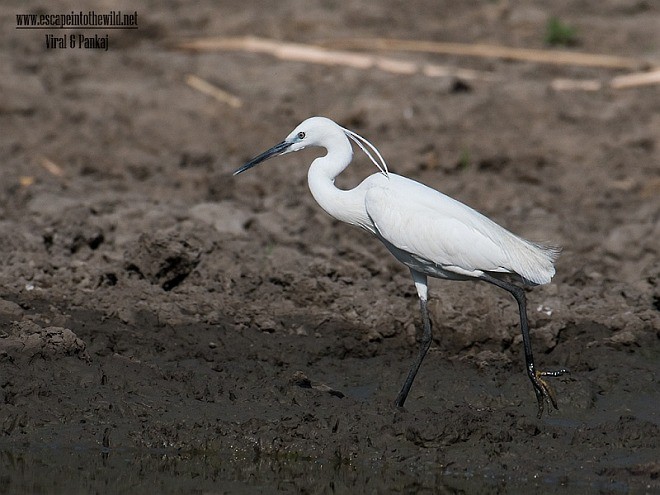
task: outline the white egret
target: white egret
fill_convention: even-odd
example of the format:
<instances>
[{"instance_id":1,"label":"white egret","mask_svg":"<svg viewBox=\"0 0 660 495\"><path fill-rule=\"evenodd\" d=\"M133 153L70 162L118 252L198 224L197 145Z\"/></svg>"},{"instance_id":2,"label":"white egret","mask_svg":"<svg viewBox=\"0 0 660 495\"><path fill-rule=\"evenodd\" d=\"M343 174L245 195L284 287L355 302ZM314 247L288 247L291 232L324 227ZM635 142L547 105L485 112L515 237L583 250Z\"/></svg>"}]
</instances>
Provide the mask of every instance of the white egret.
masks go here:
<instances>
[{"instance_id":1,"label":"white egret","mask_svg":"<svg viewBox=\"0 0 660 495\"><path fill-rule=\"evenodd\" d=\"M403 406L416 375L432 341L432 330L427 307L428 295L427 276L455 280L483 280L508 291L518 303L527 372L538 400L538 416L542 414L545 400L557 408L556 401L544 377L555 377L568 372L564 369L552 372L536 370L530 339L524 289L502 278L505 274L532 285L549 283L555 273L554 262L559 253L559 249L530 242L515 235L466 205L418 182L389 172L386 163L376 148L364 138L324 117L311 117L300 124L280 143L256 157L235 171L237 175L272 157L314 146L325 148L328 154L313 160L308 172L308 185L315 200L329 214L339 220L366 230L380 239L395 257L409 268L419 297L423 331L419 351L395 403L399 407ZM343 191L335 186L335 179L352 161L353 149L349 140L353 140L381 171L368 177L355 188Z\"/></svg>"}]
</instances>

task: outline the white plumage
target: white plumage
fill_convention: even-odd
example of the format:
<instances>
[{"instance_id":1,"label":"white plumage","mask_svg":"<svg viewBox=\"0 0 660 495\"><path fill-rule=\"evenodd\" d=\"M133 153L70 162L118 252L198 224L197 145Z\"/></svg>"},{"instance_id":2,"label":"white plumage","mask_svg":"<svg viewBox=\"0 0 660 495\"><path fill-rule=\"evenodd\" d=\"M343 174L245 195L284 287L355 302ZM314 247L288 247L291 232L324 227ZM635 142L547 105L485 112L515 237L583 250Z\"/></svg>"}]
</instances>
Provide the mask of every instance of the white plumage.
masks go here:
<instances>
[{"instance_id":1,"label":"white plumage","mask_svg":"<svg viewBox=\"0 0 660 495\"><path fill-rule=\"evenodd\" d=\"M308 170L308 184L314 198L325 211L338 220L363 228L378 237L397 259L409 267L419 295L424 331L419 354L396 401L398 406L403 406L411 385L431 342L431 330L427 307L427 276L457 280L480 279L505 289L515 297L519 305L528 374L537 396L540 416L546 398L556 407L556 403L548 386L541 377L562 375L566 370L546 373L535 370L528 330L524 292L517 286L503 280L502 275L511 274L530 284L549 283L555 272L554 264L559 252L558 248L532 243L510 232L470 207L418 182L389 172L379 151L365 139L324 117L312 117L302 123L281 143L251 160L233 174L238 174L272 157L312 146L325 147L327 154L314 160ZM353 152L350 140L358 144L380 170L351 190L341 190L334 185L335 178L351 163Z\"/></svg>"},{"instance_id":2,"label":"white plumage","mask_svg":"<svg viewBox=\"0 0 660 495\"><path fill-rule=\"evenodd\" d=\"M511 233L486 217L463 204L437 191L412 180L390 173L389 178L375 177L365 195L365 209L378 235L400 250L410 254L417 262L417 266L412 267L433 276L444 278L467 277L479 277L483 272L514 273L534 284L544 284L550 281L555 272L553 263L558 250L529 242Z\"/></svg>"}]
</instances>

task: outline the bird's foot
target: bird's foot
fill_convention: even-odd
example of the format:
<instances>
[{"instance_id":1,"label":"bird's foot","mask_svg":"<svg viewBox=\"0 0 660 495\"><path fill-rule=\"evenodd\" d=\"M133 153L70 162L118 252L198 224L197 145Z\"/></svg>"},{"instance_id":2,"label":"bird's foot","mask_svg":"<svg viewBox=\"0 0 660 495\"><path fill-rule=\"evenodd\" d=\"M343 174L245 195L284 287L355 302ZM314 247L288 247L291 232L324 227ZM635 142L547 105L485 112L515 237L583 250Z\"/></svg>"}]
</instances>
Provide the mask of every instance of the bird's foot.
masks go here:
<instances>
[{"instance_id":1,"label":"bird's foot","mask_svg":"<svg viewBox=\"0 0 660 495\"><path fill-rule=\"evenodd\" d=\"M405 386L404 385L404 390L401 391L397 397L394 403L394 406L398 409L402 409L406 400L408 392L405 390Z\"/></svg>"},{"instance_id":2,"label":"bird's foot","mask_svg":"<svg viewBox=\"0 0 660 495\"><path fill-rule=\"evenodd\" d=\"M528 372L534 388L538 403L538 410L537 417L541 418L544 408L545 402L547 402L555 408L553 409L559 409L553 392L550 386L542 377L557 377L571 372L566 369L561 369L557 371L545 372L547 371L537 371L532 369Z\"/></svg>"}]
</instances>

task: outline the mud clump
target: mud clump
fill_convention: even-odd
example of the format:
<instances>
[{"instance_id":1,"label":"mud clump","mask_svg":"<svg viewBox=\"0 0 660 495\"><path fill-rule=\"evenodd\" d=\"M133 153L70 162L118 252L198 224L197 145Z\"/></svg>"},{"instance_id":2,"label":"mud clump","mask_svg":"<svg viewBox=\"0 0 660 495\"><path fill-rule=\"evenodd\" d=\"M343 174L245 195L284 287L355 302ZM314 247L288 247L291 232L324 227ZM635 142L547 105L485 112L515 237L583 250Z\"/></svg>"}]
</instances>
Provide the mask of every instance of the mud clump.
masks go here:
<instances>
[{"instance_id":1,"label":"mud clump","mask_svg":"<svg viewBox=\"0 0 660 495\"><path fill-rule=\"evenodd\" d=\"M27 321L13 323L7 332L0 333L0 360L5 360L18 365L38 359L53 360L67 356L77 356L81 358L86 358L85 351L85 344L71 329L53 326L44 328L33 322Z\"/></svg>"},{"instance_id":2,"label":"mud clump","mask_svg":"<svg viewBox=\"0 0 660 495\"><path fill-rule=\"evenodd\" d=\"M201 251L185 240L177 239L176 236L168 235L153 236L149 234L142 234L126 251L124 255L124 266L127 271L147 280L152 283L158 285L165 291L170 291L179 285L186 279L199 263Z\"/></svg>"}]
</instances>

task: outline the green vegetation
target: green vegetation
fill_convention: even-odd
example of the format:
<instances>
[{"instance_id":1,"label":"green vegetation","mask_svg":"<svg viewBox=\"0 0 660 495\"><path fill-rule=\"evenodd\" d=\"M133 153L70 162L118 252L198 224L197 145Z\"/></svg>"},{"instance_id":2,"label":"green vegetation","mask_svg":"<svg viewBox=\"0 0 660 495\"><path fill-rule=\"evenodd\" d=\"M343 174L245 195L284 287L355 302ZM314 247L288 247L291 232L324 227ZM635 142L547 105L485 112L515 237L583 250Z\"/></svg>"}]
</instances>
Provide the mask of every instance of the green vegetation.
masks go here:
<instances>
[{"instance_id":1,"label":"green vegetation","mask_svg":"<svg viewBox=\"0 0 660 495\"><path fill-rule=\"evenodd\" d=\"M563 22L556 17L551 17L548 21L546 27L545 42L551 46L574 46L578 44L577 32L574 27Z\"/></svg>"},{"instance_id":2,"label":"green vegetation","mask_svg":"<svg viewBox=\"0 0 660 495\"><path fill-rule=\"evenodd\" d=\"M471 162L471 158L469 150L467 148L463 148L460 155L457 166L458 171L459 170L464 170L468 168Z\"/></svg>"}]
</instances>

